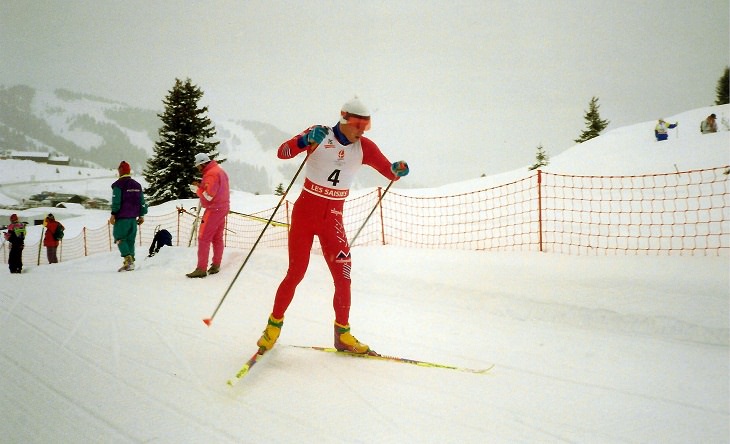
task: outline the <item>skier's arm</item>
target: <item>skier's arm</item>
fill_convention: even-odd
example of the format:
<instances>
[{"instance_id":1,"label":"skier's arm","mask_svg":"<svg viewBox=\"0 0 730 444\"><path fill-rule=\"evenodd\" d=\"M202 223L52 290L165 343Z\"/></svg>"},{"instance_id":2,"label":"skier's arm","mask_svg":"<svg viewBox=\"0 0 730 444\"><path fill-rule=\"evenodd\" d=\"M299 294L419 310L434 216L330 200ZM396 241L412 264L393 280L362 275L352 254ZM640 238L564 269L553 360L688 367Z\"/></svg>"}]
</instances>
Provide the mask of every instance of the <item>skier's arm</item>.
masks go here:
<instances>
[{"instance_id":1,"label":"skier's arm","mask_svg":"<svg viewBox=\"0 0 730 444\"><path fill-rule=\"evenodd\" d=\"M369 139L364 137L360 138L363 151L363 163L372 167L382 175L391 180L398 180L399 178L408 174L408 168L406 163L402 161L396 162L392 164L382 153L376 144Z\"/></svg>"},{"instance_id":2,"label":"skier's arm","mask_svg":"<svg viewBox=\"0 0 730 444\"><path fill-rule=\"evenodd\" d=\"M111 206L111 213L114 217L121 208L121 189L117 187L112 187L113 192Z\"/></svg>"},{"instance_id":3,"label":"skier's arm","mask_svg":"<svg viewBox=\"0 0 730 444\"><path fill-rule=\"evenodd\" d=\"M147 214L148 210L148 206L145 200L144 193L140 191L140 214L137 219L137 223L141 225L144 221L144 215Z\"/></svg>"},{"instance_id":4,"label":"skier's arm","mask_svg":"<svg viewBox=\"0 0 730 444\"><path fill-rule=\"evenodd\" d=\"M318 125L314 125L297 135L283 143L278 149L277 156L280 159L289 159L294 157L307 149L312 149L312 150L322 142L330 130L328 127Z\"/></svg>"},{"instance_id":5,"label":"skier's arm","mask_svg":"<svg viewBox=\"0 0 730 444\"><path fill-rule=\"evenodd\" d=\"M220 187L220 180L219 175L211 171L204 175L201 183L196 194L202 199L204 199L209 202L216 196Z\"/></svg>"}]
</instances>

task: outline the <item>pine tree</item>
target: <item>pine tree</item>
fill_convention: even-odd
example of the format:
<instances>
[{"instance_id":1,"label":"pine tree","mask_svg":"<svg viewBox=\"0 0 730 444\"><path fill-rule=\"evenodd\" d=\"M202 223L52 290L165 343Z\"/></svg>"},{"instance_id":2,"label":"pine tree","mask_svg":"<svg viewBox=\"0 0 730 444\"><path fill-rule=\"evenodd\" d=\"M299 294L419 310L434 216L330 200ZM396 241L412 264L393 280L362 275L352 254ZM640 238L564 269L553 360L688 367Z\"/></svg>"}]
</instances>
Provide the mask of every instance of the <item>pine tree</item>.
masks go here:
<instances>
[{"instance_id":1,"label":"pine tree","mask_svg":"<svg viewBox=\"0 0 730 444\"><path fill-rule=\"evenodd\" d=\"M212 160L217 154L212 154L219 142L212 140L216 134L215 128L206 114L208 107L198 107L198 102L204 94L200 88L192 84L189 78L184 82L176 78L174 86L163 101L165 108L165 113L158 115L164 125L158 130L159 140L155 143L153 157L148 160L143 175L148 184L145 194L149 204L155 205L176 199L197 197L188 187L200 175L194 165L194 158L197 153L207 153Z\"/></svg>"},{"instance_id":2,"label":"pine tree","mask_svg":"<svg viewBox=\"0 0 730 444\"><path fill-rule=\"evenodd\" d=\"M577 143L581 143L596 137L600 135L600 132L604 130L611 121L601 119L599 112L598 98L593 96L589 104L589 108L584 117L585 122L586 120L587 127L581 134L579 138L574 140Z\"/></svg>"},{"instance_id":3,"label":"pine tree","mask_svg":"<svg viewBox=\"0 0 730 444\"><path fill-rule=\"evenodd\" d=\"M280 196L284 195L285 191L284 187L282 183L280 183L276 188L274 194L278 196Z\"/></svg>"},{"instance_id":4,"label":"pine tree","mask_svg":"<svg viewBox=\"0 0 730 444\"><path fill-rule=\"evenodd\" d=\"M730 67L726 67L723 75L718 81L716 89L717 98L715 104L716 105L721 105L730 103L730 90L729 92L730 84Z\"/></svg>"},{"instance_id":5,"label":"pine tree","mask_svg":"<svg viewBox=\"0 0 730 444\"><path fill-rule=\"evenodd\" d=\"M541 144L537 146L536 159L536 163L527 169L530 170L534 170L539 168L543 166L547 166L549 163L549 156L544 150L543 146Z\"/></svg>"}]
</instances>

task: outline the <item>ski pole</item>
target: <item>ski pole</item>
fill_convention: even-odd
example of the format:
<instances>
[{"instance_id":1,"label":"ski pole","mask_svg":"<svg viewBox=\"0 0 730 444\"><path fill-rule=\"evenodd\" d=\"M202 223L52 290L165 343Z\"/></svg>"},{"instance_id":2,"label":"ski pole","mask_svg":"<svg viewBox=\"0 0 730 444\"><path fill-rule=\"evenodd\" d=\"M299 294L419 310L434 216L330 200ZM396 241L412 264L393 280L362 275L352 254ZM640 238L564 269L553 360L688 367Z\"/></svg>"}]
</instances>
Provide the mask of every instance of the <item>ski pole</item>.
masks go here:
<instances>
[{"instance_id":1,"label":"ski pole","mask_svg":"<svg viewBox=\"0 0 730 444\"><path fill-rule=\"evenodd\" d=\"M358 230L349 245L354 245L355 241L366 224L374 212L380 204L383 198L390 188L394 181L395 180L391 180L387 186L384 191L379 197L375 205L361 226Z\"/></svg>"},{"instance_id":2,"label":"ski pole","mask_svg":"<svg viewBox=\"0 0 730 444\"><path fill-rule=\"evenodd\" d=\"M266 218L249 214L233 211L229 211L229 213L241 216L245 218L261 222L266 222L267 220ZM288 223L277 221L272 220L271 225L275 227L288 227L289 225Z\"/></svg>"},{"instance_id":3,"label":"ski pole","mask_svg":"<svg viewBox=\"0 0 730 444\"><path fill-rule=\"evenodd\" d=\"M196 211L195 218L193 222L193 227L192 227L188 245L189 248L192 244L192 242L196 232L197 232L197 228L201 209L201 199L199 199L198 205Z\"/></svg>"},{"instance_id":4,"label":"ski pole","mask_svg":"<svg viewBox=\"0 0 730 444\"><path fill-rule=\"evenodd\" d=\"M40 237L38 250L37 263L38 267L40 264L40 260L43 243L43 239L44 235L45 227L42 227L41 230L41 235Z\"/></svg>"},{"instance_id":5,"label":"ski pole","mask_svg":"<svg viewBox=\"0 0 730 444\"><path fill-rule=\"evenodd\" d=\"M232 287L248 261L259 242L262 238L265 231L271 223L279 208L285 199L287 195L311 154L317 146L313 146L313 148L308 151L305 158L299 167L272 213L251 249L241 265L233 279L225 291L217 306L210 317L203 320L204 323L209 326L213 320Z\"/></svg>"}]
</instances>

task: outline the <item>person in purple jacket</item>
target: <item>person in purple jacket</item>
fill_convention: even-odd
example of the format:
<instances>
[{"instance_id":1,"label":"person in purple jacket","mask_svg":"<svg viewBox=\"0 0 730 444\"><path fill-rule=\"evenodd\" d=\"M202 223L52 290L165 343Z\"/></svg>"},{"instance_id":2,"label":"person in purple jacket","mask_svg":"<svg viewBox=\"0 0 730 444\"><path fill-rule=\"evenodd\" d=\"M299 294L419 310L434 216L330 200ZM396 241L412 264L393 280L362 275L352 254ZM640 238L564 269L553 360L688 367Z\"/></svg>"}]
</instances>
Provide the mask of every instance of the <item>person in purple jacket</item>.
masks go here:
<instances>
[{"instance_id":1,"label":"person in purple jacket","mask_svg":"<svg viewBox=\"0 0 730 444\"><path fill-rule=\"evenodd\" d=\"M111 216L108 222L113 225L113 238L118 247L120 254L124 261L122 267L117 271L130 271L134 269L135 251L135 241L137 233L137 226L144 222L144 216L148 209L141 185L131 177L131 167L126 161L122 161L118 168L119 179L111 185L113 193L111 207Z\"/></svg>"}]
</instances>

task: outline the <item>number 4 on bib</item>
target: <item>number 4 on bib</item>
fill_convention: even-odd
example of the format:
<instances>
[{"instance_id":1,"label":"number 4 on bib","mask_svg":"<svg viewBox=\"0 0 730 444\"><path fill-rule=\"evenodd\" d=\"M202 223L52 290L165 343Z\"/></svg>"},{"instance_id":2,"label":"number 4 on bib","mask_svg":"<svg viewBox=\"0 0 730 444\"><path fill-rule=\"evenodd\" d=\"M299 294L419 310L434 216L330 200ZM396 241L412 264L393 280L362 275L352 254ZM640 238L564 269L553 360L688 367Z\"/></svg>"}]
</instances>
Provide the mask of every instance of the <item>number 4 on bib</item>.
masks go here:
<instances>
[{"instance_id":1,"label":"number 4 on bib","mask_svg":"<svg viewBox=\"0 0 730 444\"><path fill-rule=\"evenodd\" d=\"M328 177L327 180L332 183L332 184L335 188L340 181L339 179L340 171L339 169L335 169Z\"/></svg>"}]
</instances>

